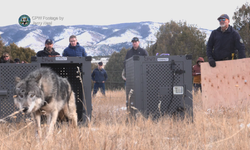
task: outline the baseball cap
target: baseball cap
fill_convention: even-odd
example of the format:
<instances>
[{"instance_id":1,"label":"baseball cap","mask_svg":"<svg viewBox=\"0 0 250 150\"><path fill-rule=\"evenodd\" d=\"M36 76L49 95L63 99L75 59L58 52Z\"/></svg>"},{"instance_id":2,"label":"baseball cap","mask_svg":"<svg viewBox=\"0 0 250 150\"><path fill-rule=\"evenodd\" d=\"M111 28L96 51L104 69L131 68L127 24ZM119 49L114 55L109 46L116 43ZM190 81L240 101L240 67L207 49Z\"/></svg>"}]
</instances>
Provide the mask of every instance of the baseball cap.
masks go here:
<instances>
[{"instance_id":1,"label":"baseball cap","mask_svg":"<svg viewBox=\"0 0 250 150\"><path fill-rule=\"evenodd\" d=\"M131 42L135 42L139 41L139 38L135 37L134 37Z\"/></svg>"},{"instance_id":2,"label":"baseball cap","mask_svg":"<svg viewBox=\"0 0 250 150\"><path fill-rule=\"evenodd\" d=\"M104 64L101 62L97 63L101 66Z\"/></svg>"},{"instance_id":3,"label":"baseball cap","mask_svg":"<svg viewBox=\"0 0 250 150\"><path fill-rule=\"evenodd\" d=\"M53 41L51 39L47 39L45 42L45 44L53 44Z\"/></svg>"},{"instance_id":4,"label":"baseball cap","mask_svg":"<svg viewBox=\"0 0 250 150\"><path fill-rule=\"evenodd\" d=\"M226 14L222 14L221 16L217 18L217 20L222 19L226 19L230 20L228 15Z\"/></svg>"}]
</instances>

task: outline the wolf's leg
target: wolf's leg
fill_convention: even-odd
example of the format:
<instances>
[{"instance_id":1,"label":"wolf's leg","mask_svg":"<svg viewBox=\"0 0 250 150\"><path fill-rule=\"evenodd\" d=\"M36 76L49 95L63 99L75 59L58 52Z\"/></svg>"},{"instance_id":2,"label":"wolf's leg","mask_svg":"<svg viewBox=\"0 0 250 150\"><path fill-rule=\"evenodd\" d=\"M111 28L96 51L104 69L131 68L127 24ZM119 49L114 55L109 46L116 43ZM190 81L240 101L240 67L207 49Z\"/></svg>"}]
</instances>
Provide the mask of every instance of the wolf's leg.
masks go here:
<instances>
[{"instance_id":1,"label":"wolf's leg","mask_svg":"<svg viewBox=\"0 0 250 150\"><path fill-rule=\"evenodd\" d=\"M51 118L52 118L51 114L47 114L49 115L46 115L47 123L46 127L47 126L46 128L48 133L49 131L50 124L51 122Z\"/></svg>"},{"instance_id":2,"label":"wolf's leg","mask_svg":"<svg viewBox=\"0 0 250 150\"><path fill-rule=\"evenodd\" d=\"M41 125L41 115L39 111L37 111L33 113L33 116L36 126L39 137L40 138L42 138Z\"/></svg>"},{"instance_id":3,"label":"wolf's leg","mask_svg":"<svg viewBox=\"0 0 250 150\"><path fill-rule=\"evenodd\" d=\"M77 118L76 107L75 100L75 96L74 92L72 92L70 98L68 105L67 104L63 107L65 108L63 109L65 114L68 118L69 119L72 121L74 127L77 127Z\"/></svg>"},{"instance_id":4,"label":"wolf's leg","mask_svg":"<svg viewBox=\"0 0 250 150\"><path fill-rule=\"evenodd\" d=\"M52 135L54 128L55 125L57 120L58 114L59 113L57 109L52 112L51 113L51 117L50 115L51 119L48 120L51 120L49 124L49 127L48 136Z\"/></svg>"}]
</instances>

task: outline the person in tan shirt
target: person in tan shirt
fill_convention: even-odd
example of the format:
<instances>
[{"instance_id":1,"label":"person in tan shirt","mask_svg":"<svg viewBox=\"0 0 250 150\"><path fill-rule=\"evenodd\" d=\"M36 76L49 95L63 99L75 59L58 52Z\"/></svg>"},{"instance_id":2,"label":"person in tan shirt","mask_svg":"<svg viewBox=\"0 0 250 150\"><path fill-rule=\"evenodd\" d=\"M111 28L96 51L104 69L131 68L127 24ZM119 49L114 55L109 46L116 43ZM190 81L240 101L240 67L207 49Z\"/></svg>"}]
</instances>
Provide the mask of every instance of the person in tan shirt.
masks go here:
<instances>
[{"instance_id":1,"label":"person in tan shirt","mask_svg":"<svg viewBox=\"0 0 250 150\"><path fill-rule=\"evenodd\" d=\"M199 89L202 93L201 80L201 76L200 67L200 63L204 62L204 59L201 57L199 57L196 62L196 66L195 64L192 69L193 80L194 92L198 92Z\"/></svg>"}]
</instances>

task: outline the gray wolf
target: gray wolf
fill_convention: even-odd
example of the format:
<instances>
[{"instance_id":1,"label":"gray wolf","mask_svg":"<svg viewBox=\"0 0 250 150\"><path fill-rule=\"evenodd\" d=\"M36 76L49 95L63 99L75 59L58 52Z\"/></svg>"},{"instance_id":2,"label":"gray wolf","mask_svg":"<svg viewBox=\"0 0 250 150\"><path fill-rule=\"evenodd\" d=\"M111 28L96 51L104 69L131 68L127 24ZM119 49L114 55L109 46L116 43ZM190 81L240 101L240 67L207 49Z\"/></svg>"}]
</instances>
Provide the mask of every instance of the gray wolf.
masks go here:
<instances>
[{"instance_id":1,"label":"gray wolf","mask_svg":"<svg viewBox=\"0 0 250 150\"><path fill-rule=\"evenodd\" d=\"M72 121L73 124L76 128L77 124L77 119L75 99L75 95L68 80L57 75L55 72L48 68L40 68L28 74L26 78L22 80L18 77L16 77L16 85L14 88L14 97L13 95L15 105L21 110L26 113L30 113L32 115L36 125L39 137L42 137L41 128L41 115L45 113L47 117L48 133L50 135L53 133L54 127L59 114L64 114L68 119Z\"/></svg>"}]
</instances>

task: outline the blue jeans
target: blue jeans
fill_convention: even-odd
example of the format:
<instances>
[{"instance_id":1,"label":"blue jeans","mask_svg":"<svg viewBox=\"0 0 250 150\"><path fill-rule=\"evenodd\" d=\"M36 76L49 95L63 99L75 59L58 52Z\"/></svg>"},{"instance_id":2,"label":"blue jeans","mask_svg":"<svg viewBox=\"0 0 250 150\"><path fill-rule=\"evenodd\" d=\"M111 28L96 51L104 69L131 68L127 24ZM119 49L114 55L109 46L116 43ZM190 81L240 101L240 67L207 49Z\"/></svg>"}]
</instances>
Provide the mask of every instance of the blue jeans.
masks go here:
<instances>
[{"instance_id":1,"label":"blue jeans","mask_svg":"<svg viewBox=\"0 0 250 150\"><path fill-rule=\"evenodd\" d=\"M93 94L94 96L97 92L100 87L101 89L101 91L104 96L105 94L105 84L103 83L95 83L94 86Z\"/></svg>"}]
</instances>

